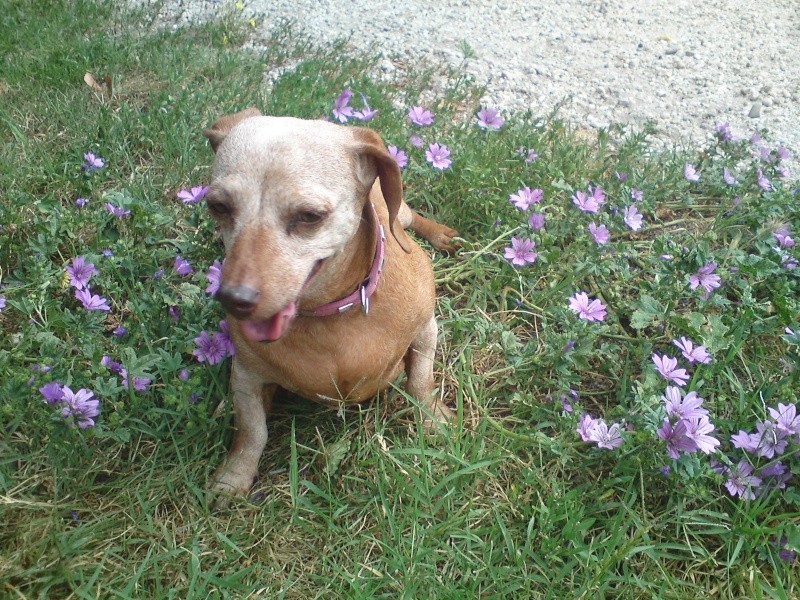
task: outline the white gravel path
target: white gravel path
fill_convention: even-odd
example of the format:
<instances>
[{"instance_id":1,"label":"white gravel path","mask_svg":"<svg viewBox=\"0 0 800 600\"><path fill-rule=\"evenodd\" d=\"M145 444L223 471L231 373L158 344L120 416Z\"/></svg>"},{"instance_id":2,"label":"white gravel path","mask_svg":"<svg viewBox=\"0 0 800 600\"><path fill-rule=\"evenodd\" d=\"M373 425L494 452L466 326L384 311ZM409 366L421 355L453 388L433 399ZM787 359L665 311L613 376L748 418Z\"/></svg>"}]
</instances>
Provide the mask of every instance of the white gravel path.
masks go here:
<instances>
[{"instance_id":1,"label":"white gravel path","mask_svg":"<svg viewBox=\"0 0 800 600\"><path fill-rule=\"evenodd\" d=\"M555 105L569 97L558 115L590 129L616 122L639 128L650 119L663 131L662 141L667 144L701 143L712 136L715 123L728 122L737 137L748 137L755 129L767 129L773 142L782 143L797 153L800 149L800 5L797 0L363 0L245 0L237 10L232 1L182 0L131 0L138 4L152 5L164 26L178 27L231 10L240 12L243 19L254 18L261 37L283 19L292 19L320 45L348 35L355 49L379 48L384 57L378 68L379 76L396 76L398 66L419 61L461 63L465 42L476 54L467 63L467 71L488 87L484 102L508 110L531 109L536 115L549 113Z\"/></svg>"}]
</instances>

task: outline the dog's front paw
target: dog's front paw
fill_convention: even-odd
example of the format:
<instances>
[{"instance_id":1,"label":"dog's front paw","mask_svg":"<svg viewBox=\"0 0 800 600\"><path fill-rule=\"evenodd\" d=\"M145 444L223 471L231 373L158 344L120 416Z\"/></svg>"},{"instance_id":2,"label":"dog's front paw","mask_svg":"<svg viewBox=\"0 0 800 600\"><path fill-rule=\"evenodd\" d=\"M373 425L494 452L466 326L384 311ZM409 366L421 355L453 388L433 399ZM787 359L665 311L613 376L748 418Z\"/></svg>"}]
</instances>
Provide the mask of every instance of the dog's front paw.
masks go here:
<instances>
[{"instance_id":1,"label":"dog's front paw","mask_svg":"<svg viewBox=\"0 0 800 600\"><path fill-rule=\"evenodd\" d=\"M442 401L438 399L434 400L432 399L428 404L422 407L422 423L423 427L427 433L439 433L442 429L442 425L448 426L456 421L456 414Z\"/></svg>"},{"instance_id":2,"label":"dog's front paw","mask_svg":"<svg viewBox=\"0 0 800 600\"><path fill-rule=\"evenodd\" d=\"M209 482L207 488L206 497L208 505L214 510L218 510L223 509L230 505L233 500L245 498L252 485L255 477L242 474L227 470L218 470Z\"/></svg>"}]
</instances>

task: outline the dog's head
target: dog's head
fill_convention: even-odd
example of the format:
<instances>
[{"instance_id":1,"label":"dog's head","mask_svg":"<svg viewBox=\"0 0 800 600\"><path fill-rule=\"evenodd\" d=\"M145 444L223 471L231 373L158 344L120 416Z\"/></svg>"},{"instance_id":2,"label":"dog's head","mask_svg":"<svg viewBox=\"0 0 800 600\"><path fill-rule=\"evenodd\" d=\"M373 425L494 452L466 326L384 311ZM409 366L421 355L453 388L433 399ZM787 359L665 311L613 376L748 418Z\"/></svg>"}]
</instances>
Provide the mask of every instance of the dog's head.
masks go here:
<instances>
[{"instance_id":1,"label":"dog's head","mask_svg":"<svg viewBox=\"0 0 800 600\"><path fill-rule=\"evenodd\" d=\"M252 108L235 114L224 116L204 132L216 154L210 187L206 200L209 212L219 224L226 249L226 255L218 297L228 313L241 321L243 335L252 341L274 341L286 332L304 294L316 285L315 277L325 262L340 254L359 228L365 202L376 177L380 177L381 188L389 209L391 230L401 247L408 249L409 240L395 220L402 201L402 192L399 169L377 134L366 129L284 117L267 117Z\"/></svg>"}]
</instances>

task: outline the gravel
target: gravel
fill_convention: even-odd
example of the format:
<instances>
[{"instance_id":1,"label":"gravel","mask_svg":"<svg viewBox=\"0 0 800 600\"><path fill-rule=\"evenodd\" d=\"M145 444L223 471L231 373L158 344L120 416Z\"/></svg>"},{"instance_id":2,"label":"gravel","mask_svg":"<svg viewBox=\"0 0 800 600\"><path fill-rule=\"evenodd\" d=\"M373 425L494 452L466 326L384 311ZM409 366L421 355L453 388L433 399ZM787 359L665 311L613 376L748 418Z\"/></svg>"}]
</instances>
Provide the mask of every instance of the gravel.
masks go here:
<instances>
[{"instance_id":1,"label":"gravel","mask_svg":"<svg viewBox=\"0 0 800 600\"><path fill-rule=\"evenodd\" d=\"M494 0L360 0L350 3L339 0L250 0L239 4L194 0L130 0L133 4L151 6L163 26L176 28L232 11L255 21L255 40L266 40L268 31L283 19L291 19L320 46L347 35L355 50L376 49L382 53L375 75L386 78L398 77L406 65L447 63L460 64L467 45L475 56L466 61L466 70L488 89L482 101L510 112L531 109L536 116L549 113L562 102L558 115L590 130L620 122L638 129L651 120L662 131L658 138L665 146L700 144L713 136L715 123L729 122L736 137L749 137L754 130L767 129L772 142L800 150L800 64L793 49L800 48L800 12L794 2L783 0L649 0L645 3L634 0Z\"/></svg>"}]
</instances>

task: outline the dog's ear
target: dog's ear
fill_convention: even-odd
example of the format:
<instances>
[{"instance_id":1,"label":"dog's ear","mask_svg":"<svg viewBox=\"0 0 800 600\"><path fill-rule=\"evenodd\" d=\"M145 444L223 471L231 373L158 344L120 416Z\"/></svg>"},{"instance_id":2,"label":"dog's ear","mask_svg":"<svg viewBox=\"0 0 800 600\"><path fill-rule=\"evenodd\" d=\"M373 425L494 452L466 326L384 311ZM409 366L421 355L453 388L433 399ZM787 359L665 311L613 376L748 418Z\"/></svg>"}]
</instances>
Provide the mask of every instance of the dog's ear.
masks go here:
<instances>
[{"instance_id":1,"label":"dog's ear","mask_svg":"<svg viewBox=\"0 0 800 600\"><path fill-rule=\"evenodd\" d=\"M224 140L235 125L251 117L259 116L262 114L257 108L251 107L242 111L229 115L225 115L221 117L209 128L204 130L203 134L208 140L215 154L219 146Z\"/></svg>"},{"instance_id":2,"label":"dog's ear","mask_svg":"<svg viewBox=\"0 0 800 600\"><path fill-rule=\"evenodd\" d=\"M410 253L412 247L411 242L397 218L403 201L401 173L396 161L389 153L384 143L379 135L370 129L354 126L351 130L357 143L355 149L357 157L369 157L376 168L382 194L386 202L389 216L389 227L393 236L404 251ZM371 187L374 180L364 183Z\"/></svg>"}]
</instances>

